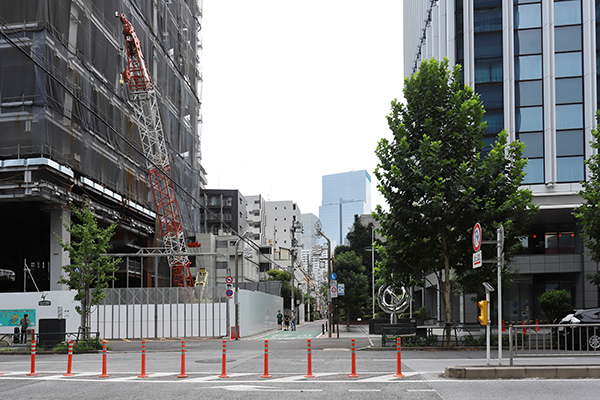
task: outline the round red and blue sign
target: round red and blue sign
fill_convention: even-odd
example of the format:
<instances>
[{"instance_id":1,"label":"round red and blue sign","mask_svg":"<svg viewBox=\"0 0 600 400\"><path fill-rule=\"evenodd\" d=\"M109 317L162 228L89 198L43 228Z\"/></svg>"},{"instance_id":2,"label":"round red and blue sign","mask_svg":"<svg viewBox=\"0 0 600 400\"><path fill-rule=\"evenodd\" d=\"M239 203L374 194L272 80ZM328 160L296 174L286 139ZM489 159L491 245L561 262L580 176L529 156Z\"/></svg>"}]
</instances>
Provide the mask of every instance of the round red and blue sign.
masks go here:
<instances>
[{"instance_id":1,"label":"round red and blue sign","mask_svg":"<svg viewBox=\"0 0 600 400\"><path fill-rule=\"evenodd\" d=\"M481 247L482 237L482 229L479 223L476 223L473 230L472 244L473 244L474 251L479 251Z\"/></svg>"}]
</instances>

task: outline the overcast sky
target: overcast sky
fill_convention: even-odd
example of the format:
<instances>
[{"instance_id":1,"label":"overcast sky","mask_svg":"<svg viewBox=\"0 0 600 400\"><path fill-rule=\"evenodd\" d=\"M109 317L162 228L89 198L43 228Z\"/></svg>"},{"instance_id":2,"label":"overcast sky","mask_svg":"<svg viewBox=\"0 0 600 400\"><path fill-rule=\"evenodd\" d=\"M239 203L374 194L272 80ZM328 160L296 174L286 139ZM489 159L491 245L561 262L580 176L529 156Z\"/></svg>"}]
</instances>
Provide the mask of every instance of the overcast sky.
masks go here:
<instances>
[{"instance_id":1,"label":"overcast sky","mask_svg":"<svg viewBox=\"0 0 600 400\"><path fill-rule=\"evenodd\" d=\"M318 216L318 208L321 203L321 175L367 169L372 178L372 207L383 202L376 189L376 180L373 172L378 162L374 152L380 138L391 137L386 120L392 99L402 97L403 75L402 67L401 0L381 0L359 1L351 0L203 0L203 35L202 70L204 82L202 100L203 127L202 140L203 165L207 172L208 188L237 189L245 196L261 194L269 201L293 200L303 213L312 213Z\"/></svg>"}]
</instances>

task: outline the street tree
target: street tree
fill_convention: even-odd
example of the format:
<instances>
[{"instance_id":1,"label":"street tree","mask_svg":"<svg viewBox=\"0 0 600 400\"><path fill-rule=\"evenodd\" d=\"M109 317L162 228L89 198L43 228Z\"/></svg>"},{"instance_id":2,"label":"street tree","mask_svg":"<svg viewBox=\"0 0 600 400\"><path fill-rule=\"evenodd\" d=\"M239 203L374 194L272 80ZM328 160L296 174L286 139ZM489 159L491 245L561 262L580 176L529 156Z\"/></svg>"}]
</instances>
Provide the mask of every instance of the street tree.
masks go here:
<instances>
[{"instance_id":1,"label":"street tree","mask_svg":"<svg viewBox=\"0 0 600 400\"><path fill-rule=\"evenodd\" d=\"M291 309L291 275L288 271L278 270L273 269L266 272L269 276L268 280L273 281L281 281L281 292L280 294L284 301L284 309ZM295 299L301 299L301 292L298 288L294 288Z\"/></svg>"},{"instance_id":2,"label":"street tree","mask_svg":"<svg viewBox=\"0 0 600 400\"><path fill-rule=\"evenodd\" d=\"M379 239L374 239L373 230L374 226L372 221L365 225L362 223L359 216L355 215L353 224L347 235L349 249L355 252L355 254L361 258L362 265L365 266L364 276L366 276L368 284L364 289L369 298L373 295L372 280L371 278L373 261L371 251L373 247L373 239L377 244ZM379 257L376 252L373 259L377 261Z\"/></svg>"},{"instance_id":3,"label":"street tree","mask_svg":"<svg viewBox=\"0 0 600 400\"><path fill-rule=\"evenodd\" d=\"M106 298L105 290L111 280L116 279L113 275L122 259L106 255L110 247L110 241L114 234L116 227L116 223L104 228L100 227L96 218L87 201L80 210L72 203L71 208L73 217L68 221L63 221L63 225L70 234L71 241L63 241L60 237L56 236L61 247L69 253L70 264L62 267L64 273L57 283L66 284L69 289L76 290L75 300L79 301L82 306L76 305L76 310L82 317L82 328L85 338L89 338L90 328L90 322L89 317L92 307L99 304L102 299Z\"/></svg>"},{"instance_id":4,"label":"street tree","mask_svg":"<svg viewBox=\"0 0 600 400\"><path fill-rule=\"evenodd\" d=\"M338 309L343 309L346 317L346 321L348 328L351 318L356 315L362 315L362 310L368 299L368 280L365 274L365 268L360 257L346 246L337 246L334 258L334 271L336 272L338 283L344 283L344 296L338 296L336 301Z\"/></svg>"},{"instance_id":5,"label":"street tree","mask_svg":"<svg viewBox=\"0 0 600 400\"><path fill-rule=\"evenodd\" d=\"M577 220L582 227L584 243L588 251L591 258L596 262L600 262L600 156L597 151L600 150L600 130L597 126L592 132L593 140L589 143L594 150L591 155L585 162L589 172L589 178L582 183L583 189L578 193L585 202L574 210L574 214ZM596 284L600 283L600 276L593 276L587 276L591 283ZM600 120L600 109L596 114L597 119Z\"/></svg>"},{"instance_id":6,"label":"street tree","mask_svg":"<svg viewBox=\"0 0 600 400\"><path fill-rule=\"evenodd\" d=\"M375 214L386 241L384 249L380 246L382 261L378 263L380 280L396 286L423 283L431 273L436 279L429 282L442 293L446 342L450 341L452 284L471 286L472 290L484 289L478 281L494 277L495 266L486 265L472 273L472 228L479 221L490 237L501 223L505 230L505 249L516 248L525 226L523 222L530 218L535 208L531 203L532 193L519 188L524 176L523 169L527 163L522 157L524 145L517 141L507 144L507 132L500 132L493 147L485 155L483 139L487 126L482 120L484 110L478 95L469 87L460 83L460 66L449 68L448 59L439 62L435 60L423 61L418 72L405 80L404 96L406 105L394 99L388 123L393 135L393 140L383 139L379 142L376 153L380 161L375 172L379 182L378 188L387 201L388 212L378 205Z\"/></svg>"}]
</instances>

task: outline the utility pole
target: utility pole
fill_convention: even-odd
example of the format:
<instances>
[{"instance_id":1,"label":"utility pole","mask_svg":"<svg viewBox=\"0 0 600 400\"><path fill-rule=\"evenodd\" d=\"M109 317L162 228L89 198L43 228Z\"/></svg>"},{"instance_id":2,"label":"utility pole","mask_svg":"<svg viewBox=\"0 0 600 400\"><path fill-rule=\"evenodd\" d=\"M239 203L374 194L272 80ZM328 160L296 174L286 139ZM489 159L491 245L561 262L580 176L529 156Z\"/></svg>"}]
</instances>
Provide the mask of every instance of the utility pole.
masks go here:
<instances>
[{"instance_id":1,"label":"utility pole","mask_svg":"<svg viewBox=\"0 0 600 400\"><path fill-rule=\"evenodd\" d=\"M322 225L319 219L315 224L315 229L318 235L322 237L326 240L328 244L327 261L327 268L329 277L333 272L331 260L331 242L329 238L323 233L322 229ZM331 334L333 326L333 306L331 294L331 290L328 290L329 314L329 322L328 337L331 338ZM339 328L338 330L338 336L339 334Z\"/></svg>"}]
</instances>

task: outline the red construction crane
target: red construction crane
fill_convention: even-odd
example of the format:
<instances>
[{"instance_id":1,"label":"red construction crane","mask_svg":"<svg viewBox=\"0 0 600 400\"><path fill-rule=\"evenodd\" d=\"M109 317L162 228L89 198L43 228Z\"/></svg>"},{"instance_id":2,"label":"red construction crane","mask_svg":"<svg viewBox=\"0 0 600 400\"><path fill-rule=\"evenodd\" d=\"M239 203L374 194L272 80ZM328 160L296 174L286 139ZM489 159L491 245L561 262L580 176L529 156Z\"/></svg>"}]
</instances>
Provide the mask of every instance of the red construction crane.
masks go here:
<instances>
[{"instance_id":1,"label":"red construction crane","mask_svg":"<svg viewBox=\"0 0 600 400\"><path fill-rule=\"evenodd\" d=\"M128 83L130 96L141 137L142 147L147 160L149 178L161 231L165 247L173 254L167 257L172 273L174 287L189 287L196 286L189 267L191 263L188 257L179 255L186 252L186 245L173 182L171 178L171 170L163 132L162 123L153 84L142 53L139 40L132 25L123 14L115 13L123 25L123 34L126 40L127 60L127 66L122 75L124 81Z\"/></svg>"}]
</instances>

